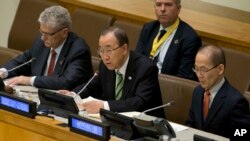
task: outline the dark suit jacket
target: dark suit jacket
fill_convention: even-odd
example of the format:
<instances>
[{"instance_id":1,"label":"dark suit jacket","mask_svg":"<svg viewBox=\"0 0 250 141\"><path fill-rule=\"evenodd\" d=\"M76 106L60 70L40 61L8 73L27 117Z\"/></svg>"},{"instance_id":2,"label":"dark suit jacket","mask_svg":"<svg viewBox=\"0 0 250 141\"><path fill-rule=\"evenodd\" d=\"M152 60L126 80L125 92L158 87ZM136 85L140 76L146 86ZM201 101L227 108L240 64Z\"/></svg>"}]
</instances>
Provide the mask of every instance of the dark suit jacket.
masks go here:
<instances>
[{"instance_id":1,"label":"dark suit jacket","mask_svg":"<svg viewBox=\"0 0 250 141\"><path fill-rule=\"evenodd\" d=\"M189 79L196 80L197 80L197 78L195 74L192 70L193 65L194 67L194 62L196 54L201 45L201 39L196 33L189 25L184 22L180 20L180 23L171 43L169 48L165 56L164 61L162 65L162 68L161 73L166 74L177 76ZM154 21L144 25L142 30L137 44L136 51L144 55L149 57L151 51L154 38L157 36L160 27L160 23L158 21Z\"/></svg>"},{"instance_id":2,"label":"dark suit jacket","mask_svg":"<svg viewBox=\"0 0 250 141\"><path fill-rule=\"evenodd\" d=\"M236 127L250 127L249 109L249 105L246 99L241 95L239 91L232 87L228 82L229 81L225 81L225 82L216 95L210 108L209 111L207 118L204 122L203 117L203 101L204 89L200 86L198 86L194 89L190 111L188 120L187 120L186 124L192 127L209 132L227 137L232 137Z\"/></svg>"},{"instance_id":3,"label":"dark suit jacket","mask_svg":"<svg viewBox=\"0 0 250 141\"><path fill-rule=\"evenodd\" d=\"M99 66L99 73L97 77L89 84L86 90L81 93L81 97L84 98L90 96L107 101L110 107L110 110L116 112L139 111L143 111L150 108L162 105L161 95L158 80L158 69L151 60L141 55L131 51L129 60L126 71L124 83L123 88L123 92L121 100L117 101L115 99L115 83L116 79L115 70L108 70L102 61ZM150 114L156 116L164 117L164 113L163 109L159 109L147 114ZM79 91L82 86L80 86L75 92Z\"/></svg>"},{"instance_id":4,"label":"dark suit jacket","mask_svg":"<svg viewBox=\"0 0 250 141\"><path fill-rule=\"evenodd\" d=\"M44 46L44 42L42 41L40 36L35 40L31 48L27 50L21 55L12 60L3 66L7 70L17 66L33 58L37 58L33 62L22 67L16 70L9 73L8 77L12 77L21 75L30 76L37 76L34 82L34 86L43 88L52 89L72 89L83 82L86 82L93 74L92 66L91 61L91 56L89 48L85 41L74 33L70 32L68 36L62 49L55 67L53 76L43 76L46 67L48 55L50 54L50 48Z\"/></svg>"}]
</instances>

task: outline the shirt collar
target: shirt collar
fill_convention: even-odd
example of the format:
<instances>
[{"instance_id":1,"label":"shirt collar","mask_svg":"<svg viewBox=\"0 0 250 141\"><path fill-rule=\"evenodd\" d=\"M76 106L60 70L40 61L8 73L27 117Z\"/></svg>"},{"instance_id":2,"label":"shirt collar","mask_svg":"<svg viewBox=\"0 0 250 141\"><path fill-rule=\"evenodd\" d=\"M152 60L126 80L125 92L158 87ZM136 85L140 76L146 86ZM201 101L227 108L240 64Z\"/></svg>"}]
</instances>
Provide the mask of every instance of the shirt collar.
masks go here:
<instances>
[{"instance_id":1,"label":"shirt collar","mask_svg":"<svg viewBox=\"0 0 250 141\"><path fill-rule=\"evenodd\" d=\"M65 39L62 43L62 45L61 43L58 47L54 49L57 54L60 54L61 51L63 46L64 46L66 40Z\"/></svg>"},{"instance_id":2,"label":"shirt collar","mask_svg":"<svg viewBox=\"0 0 250 141\"><path fill-rule=\"evenodd\" d=\"M128 64L129 58L129 54L125 62L120 69L116 69L115 71L117 72L118 71L124 76L125 76L126 70Z\"/></svg>"},{"instance_id":3,"label":"shirt collar","mask_svg":"<svg viewBox=\"0 0 250 141\"><path fill-rule=\"evenodd\" d=\"M162 30L166 30L167 32L168 28L169 27L163 28L163 27L161 24L158 32L160 32Z\"/></svg>"},{"instance_id":4,"label":"shirt collar","mask_svg":"<svg viewBox=\"0 0 250 141\"><path fill-rule=\"evenodd\" d=\"M223 77L219 83L211 88L209 91L212 96L214 97L218 92L224 83L225 82L225 78Z\"/></svg>"}]
</instances>

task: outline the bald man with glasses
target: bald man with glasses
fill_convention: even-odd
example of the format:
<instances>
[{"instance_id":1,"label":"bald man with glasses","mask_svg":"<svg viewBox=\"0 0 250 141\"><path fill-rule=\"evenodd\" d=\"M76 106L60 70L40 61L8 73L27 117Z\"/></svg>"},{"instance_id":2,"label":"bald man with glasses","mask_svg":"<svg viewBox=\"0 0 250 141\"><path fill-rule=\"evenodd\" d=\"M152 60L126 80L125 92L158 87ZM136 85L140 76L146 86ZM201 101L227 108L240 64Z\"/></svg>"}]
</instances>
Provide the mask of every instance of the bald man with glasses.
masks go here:
<instances>
[{"instance_id":1,"label":"bald man with glasses","mask_svg":"<svg viewBox=\"0 0 250 141\"><path fill-rule=\"evenodd\" d=\"M74 33L70 31L71 23L72 23L70 14L69 14L68 10L61 6L52 6L45 9L40 15L38 19L39 25L40 23L39 30L40 34L35 40L31 48L27 50L21 55L15 58L1 67L4 67L0 69L0 76L3 78L11 78L5 83L10 86L17 85L29 85L34 86L40 88L44 88L57 90L60 89L72 89L83 82L86 82L93 74L92 66L91 61L91 54L89 48L87 44L83 39L79 37ZM28 61L31 60L33 61L17 69L10 71L10 70Z\"/></svg>"},{"instance_id":2,"label":"bald man with glasses","mask_svg":"<svg viewBox=\"0 0 250 141\"><path fill-rule=\"evenodd\" d=\"M242 94L232 86L230 84L224 76L226 66L226 62L224 53L222 49L218 47L212 45L208 45L201 48L198 52L195 59L195 64L193 70L196 74L199 80L200 85L195 88L193 92L192 103L190 108L189 117L186 123L186 125L202 130L223 136L232 139L236 129L241 128L250 127L250 119L249 106L248 101L244 98ZM242 140L242 138L238 138L237 140Z\"/></svg>"}]
</instances>

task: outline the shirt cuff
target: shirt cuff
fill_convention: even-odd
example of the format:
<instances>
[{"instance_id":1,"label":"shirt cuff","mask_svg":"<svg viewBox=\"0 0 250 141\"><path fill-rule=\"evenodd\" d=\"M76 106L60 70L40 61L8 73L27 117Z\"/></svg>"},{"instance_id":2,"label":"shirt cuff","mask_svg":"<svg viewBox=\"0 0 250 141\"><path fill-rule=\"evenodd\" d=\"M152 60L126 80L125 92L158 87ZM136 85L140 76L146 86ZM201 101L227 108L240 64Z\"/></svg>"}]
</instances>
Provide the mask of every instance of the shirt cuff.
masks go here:
<instances>
[{"instance_id":1,"label":"shirt cuff","mask_svg":"<svg viewBox=\"0 0 250 141\"><path fill-rule=\"evenodd\" d=\"M107 101L104 101L104 109L106 110L110 110L110 109L109 105Z\"/></svg>"},{"instance_id":2,"label":"shirt cuff","mask_svg":"<svg viewBox=\"0 0 250 141\"><path fill-rule=\"evenodd\" d=\"M32 87L33 85L34 87L34 83L36 76L35 76L31 77L30 83Z\"/></svg>"}]
</instances>

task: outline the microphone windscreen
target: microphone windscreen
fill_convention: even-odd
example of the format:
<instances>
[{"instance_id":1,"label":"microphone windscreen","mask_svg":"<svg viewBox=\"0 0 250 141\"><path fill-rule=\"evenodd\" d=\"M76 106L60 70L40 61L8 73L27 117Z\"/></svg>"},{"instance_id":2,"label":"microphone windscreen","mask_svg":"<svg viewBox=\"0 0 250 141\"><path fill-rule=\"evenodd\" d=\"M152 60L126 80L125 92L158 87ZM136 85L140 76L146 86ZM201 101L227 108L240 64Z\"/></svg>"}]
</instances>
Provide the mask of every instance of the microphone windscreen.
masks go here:
<instances>
[{"instance_id":1,"label":"microphone windscreen","mask_svg":"<svg viewBox=\"0 0 250 141\"><path fill-rule=\"evenodd\" d=\"M96 77L99 73L98 69L97 72L96 70L94 74Z\"/></svg>"},{"instance_id":2,"label":"microphone windscreen","mask_svg":"<svg viewBox=\"0 0 250 141\"><path fill-rule=\"evenodd\" d=\"M30 60L33 61L37 59L34 57Z\"/></svg>"}]
</instances>

